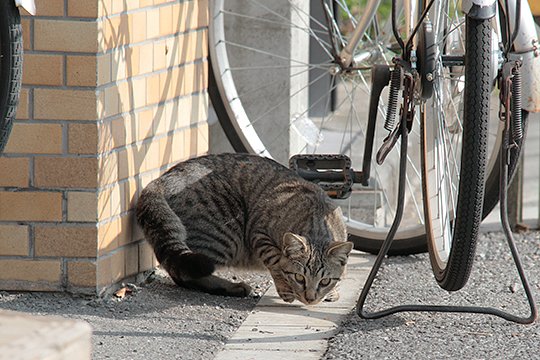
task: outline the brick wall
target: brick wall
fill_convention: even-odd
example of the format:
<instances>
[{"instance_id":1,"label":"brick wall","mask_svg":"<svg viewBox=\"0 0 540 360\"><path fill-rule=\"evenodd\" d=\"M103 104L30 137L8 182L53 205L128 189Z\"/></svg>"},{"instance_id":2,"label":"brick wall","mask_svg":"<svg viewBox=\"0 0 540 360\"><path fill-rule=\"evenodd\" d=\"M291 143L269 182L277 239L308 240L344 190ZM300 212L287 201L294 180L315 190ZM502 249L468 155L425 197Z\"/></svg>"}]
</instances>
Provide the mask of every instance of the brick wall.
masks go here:
<instances>
[{"instance_id":1,"label":"brick wall","mask_svg":"<svg viewBox=\"0 0 540 360\"><path fill-rule=\"evenodd\" d=\"M207 72L206 61L208 9L207 0L37 0L38 16L23 18L25 52L23 86L16 122L5 152L0 158L0 288L23 290L60 290L95 292L155 265L155 259L135 223L132 210L141 189L173 164L207 151Z\"/></svg>"}]
</instances>

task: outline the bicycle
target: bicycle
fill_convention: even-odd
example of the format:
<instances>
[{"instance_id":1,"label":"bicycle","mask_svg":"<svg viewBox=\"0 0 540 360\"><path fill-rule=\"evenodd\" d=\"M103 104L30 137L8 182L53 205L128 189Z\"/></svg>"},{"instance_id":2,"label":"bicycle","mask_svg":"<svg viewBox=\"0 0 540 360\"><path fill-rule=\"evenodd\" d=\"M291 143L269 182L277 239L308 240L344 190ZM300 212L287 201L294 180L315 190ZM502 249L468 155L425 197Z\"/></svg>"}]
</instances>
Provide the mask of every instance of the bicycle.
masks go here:
<instances>
[{"instance_id":1,"label":"bicycle","mask_svg":"<svg viewBox=\"0 0 540 360\"><path fill-rule=\"evenodd\" d=\"M13 125L13 120L15 119L22 79L23 53L23 49L22 28L20 20L19 6L25 8L30 14L35 15L35 7L34 0L17 0L13 1L0 1L0 18L3 20L0 23L0 128L0 154L6 145Z\"/></svg>"},{"instance_id":2,"label":"bicycle","mask_svg":"<svg viewBox=\"0 0 540 360\"><path fill-rule=\"evenodd\" d=\"M500 93L495 84L519 53L523 68L530 70L539 66L537 37L528 5L524 0L491 2L462 1L471 8L464 15L458 0L404 0L401 7L395 1L369 0L358 20L345 0L311 2L312 7L318 6L319 17L310 14L308 2L292 1L270 4L255 0L231 2L216 0L211 6L209 94L219 119L236 151L272 156L285 163L283 133L287 143L293 143L292 153L345 154L355 163L363 163L362 172L352 172L347 158L306 158L297 168L338 195L348 195L347 200L336 200L342 205L351 238L357 249L374 253L379 251L394 217L397 205L397 173L400 153L391 149L399 144L400 122L406 121L410 139L405 204L405 225L398 229L388 254L407 254L429 250L434 275L440 286L448 290L457 290L465 285L470 272L479 223L496 205L499 195L499 151L504 123L490 120L490 113L497 113ZM512 104L515 121L515 150L511 153L509 171L513 173L517 164L529 110L538 110L534 104ZM298 46L265 44L260 40L270 26L276 39L289 39ZM319 54L320 60L297 50L307 44L306 39L314 39L309 45L310 53ZM539 84L524 81L527 94L536 94ZM363 106L362 95L370 100L370 113L365 117ZM311 88L322 83L322 95L310 95ZM376 125L377 112L383 119L385 131ZM380 146L378 153L372 151L373 143ZM381 165L371 169L370 163L376 161ZM279 117L286 120L279 130ZM383 12L391 2L390 12ZM424 202L416 200L423 194Z\"/></svg>"}]
</instances>

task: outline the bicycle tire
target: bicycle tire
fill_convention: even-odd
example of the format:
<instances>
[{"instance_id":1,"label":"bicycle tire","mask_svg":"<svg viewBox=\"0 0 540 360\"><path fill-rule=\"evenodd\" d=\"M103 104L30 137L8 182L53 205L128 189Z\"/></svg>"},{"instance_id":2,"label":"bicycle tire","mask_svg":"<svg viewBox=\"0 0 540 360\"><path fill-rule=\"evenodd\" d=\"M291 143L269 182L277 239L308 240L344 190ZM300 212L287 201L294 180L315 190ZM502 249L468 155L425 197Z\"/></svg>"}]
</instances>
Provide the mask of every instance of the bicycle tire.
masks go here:
<instances>
[{"instance_id":1,"label":"bicycle tire","mask_svg":"<svg viewBox=\"0 0 540 360\"><path fill-rule=\"evenodd\" d=\"M0 154L6 145L13 125L19 100L20 91L22 79L22 58L23 54L22 31L19 12L13 1L2 1L0 4L0 12L2 19L0 23L0 49L1 53L0 66Z\"/></svg>"},{"instance_id":2,"label":"bicycle tire","mask_svg":"<svg viewBox=\"0 0 540 360\"><path fill-rule=\"evenodd\" d=\"M466 16L465 33L464 88L463 117L460 155L455 153L456 149L452 145L453 138L451 121L435 122L427 120L423 122L423 147L424 197L428 243L428 250L434 275L440 287L449 291L459 290L466 284L473 264L479 227L482 219L482 207L484 200L485 172L487 157L487 138L490 115L490 96L492 88L491 69L491 20L477 20ZM456 179L459 185L455 194L455 183ZM459 174L454 170L459 165Z\"/></svg>"},{"instance_id":3,"label":"bicycle tire","mask_svg":"<svg viewBox=\"0 0 540 360\"><path fill-rule=\"evenodd\" d=\"M224 4L220 6L212 6L210 19L209 66L209 96L221 124L234 149L239 152L259 153L249 147L249 141L238 125L238 116L230 102L237 99L236 88L233 95L227 93L229 84L224 84L221 78L223 74L233 72L219 64L223 56L227 57L228 49L218 54L216 48L220 42L225 43L228 35L219 34L214 23L219 17L219 12L223 10ZM427 243L422 214L422 223L408 229L398 231L389 251L388 255L403 255L427 251ZM355 245L355 249L376 254L379 250L386 236L387 228L373 229L367 228L360 231L349 225L349 233L350 239ZM498 197L498 184L492 184L486 190L486 194L496 194L489 199ZM498 173L498 166L492 166L490 174ZM495 206L496 202L484 208L490 210ZM493 153L498 155L497 150ZM226 13L230 13L229 8ZM494 175L489 178L497 177Z\"/></svg>"}]
</instances>

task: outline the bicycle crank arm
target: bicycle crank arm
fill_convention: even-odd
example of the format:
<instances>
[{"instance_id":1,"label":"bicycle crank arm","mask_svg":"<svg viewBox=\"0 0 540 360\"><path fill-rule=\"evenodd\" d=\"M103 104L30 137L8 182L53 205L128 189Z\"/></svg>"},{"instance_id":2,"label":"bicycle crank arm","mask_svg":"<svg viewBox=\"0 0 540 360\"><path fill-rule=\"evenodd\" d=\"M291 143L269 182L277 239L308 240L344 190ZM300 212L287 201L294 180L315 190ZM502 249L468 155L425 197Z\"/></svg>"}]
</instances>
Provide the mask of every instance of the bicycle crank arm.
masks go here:
<instances>
[{"instance_id":1,"label":"bicycle crank arm","mask_svg":"<svg viewBox=\"0 0 540 360\"><path fill-rule=\"evenodd\" d=\"M351 159L345 155L333 154L328 154L306 155L302 154L293 156L289 161L290 168L303 178L319 185L331 198L342 199L349 197L352 191L352 187L355 182L362 182L363 178L363 173L354 171L351 167Z\"/></svg>"}]
</instances>

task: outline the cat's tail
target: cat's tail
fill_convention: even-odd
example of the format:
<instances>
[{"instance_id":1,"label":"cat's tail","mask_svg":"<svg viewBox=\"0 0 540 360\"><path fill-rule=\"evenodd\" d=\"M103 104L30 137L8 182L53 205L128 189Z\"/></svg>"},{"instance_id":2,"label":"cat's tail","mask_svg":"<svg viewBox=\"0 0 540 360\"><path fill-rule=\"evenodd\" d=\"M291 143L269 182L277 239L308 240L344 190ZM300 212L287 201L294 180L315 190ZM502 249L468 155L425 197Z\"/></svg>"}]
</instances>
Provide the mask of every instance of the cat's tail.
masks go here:
<instances>
[{"instance_id":1,"label":"cat's tail","mask_svg":"<svg viewBox=\"0 0 540 360\"><path fill-rule=\"evenodd\" d=\"M152 247L157 259L165 270L170 274L174 281L178 283L211 275L215 269L215 264L209 257L203 254L191 252L186 242L187 232L181 221L168 204L162 191L156 184L150 183L142 192L137 205L136 214L137 220L143 231L146 239Z\"/></svg>"}]
</instances>

